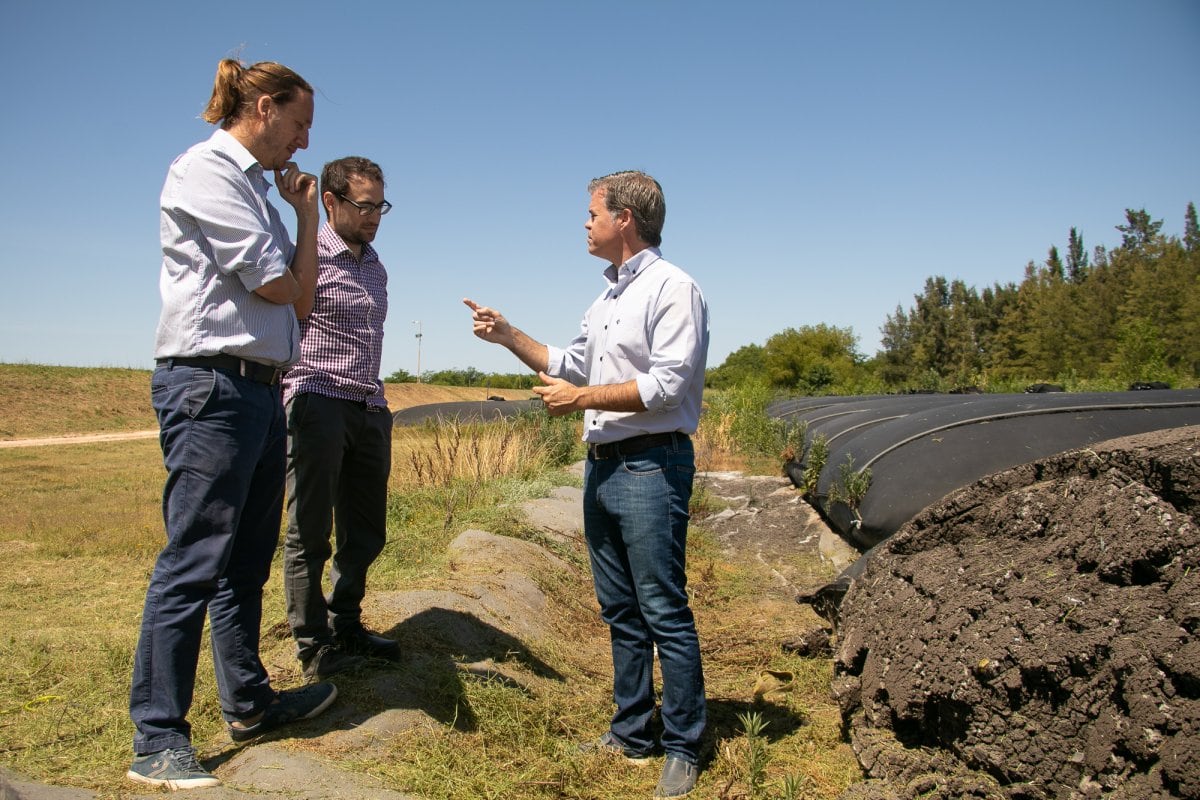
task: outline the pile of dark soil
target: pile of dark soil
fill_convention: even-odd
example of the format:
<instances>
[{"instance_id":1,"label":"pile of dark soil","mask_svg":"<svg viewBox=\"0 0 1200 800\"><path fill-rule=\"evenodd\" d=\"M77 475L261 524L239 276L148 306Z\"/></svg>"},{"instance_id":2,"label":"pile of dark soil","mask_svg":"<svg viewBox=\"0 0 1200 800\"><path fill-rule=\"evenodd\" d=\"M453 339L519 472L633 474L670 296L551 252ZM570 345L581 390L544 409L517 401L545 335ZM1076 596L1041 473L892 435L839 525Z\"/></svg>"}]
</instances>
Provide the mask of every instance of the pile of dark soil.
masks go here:
<instances>
[{"instance_id":1,"label":"pile of dark soil","mask_svg":"<svg viewBox=\"0 0 1200 800\"><path fill-rule=\"evenodd\" d=\"M847 791L843 798L896 798L1200 798L1200 426L1128 437L1043 459L985 478L926 509L880 547L841 602L834 688L851 741L870 780Z\"/></svg>"}]
</instances>

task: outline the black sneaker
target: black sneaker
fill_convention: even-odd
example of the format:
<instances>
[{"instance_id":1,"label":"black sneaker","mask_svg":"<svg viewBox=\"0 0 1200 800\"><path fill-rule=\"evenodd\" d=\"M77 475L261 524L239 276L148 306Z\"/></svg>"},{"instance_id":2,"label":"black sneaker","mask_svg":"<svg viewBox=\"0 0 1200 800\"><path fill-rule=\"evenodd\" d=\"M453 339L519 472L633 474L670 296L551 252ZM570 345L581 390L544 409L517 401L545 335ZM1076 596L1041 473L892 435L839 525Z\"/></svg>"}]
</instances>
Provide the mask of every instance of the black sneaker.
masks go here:
<instances>
[{"instance_id":1,"label":"black sneaker","mask_svg":"<svg viewBox=\"0 0 1200 800\"><path fill-rule=\"evenodd\" d=\"M598 753L607 753L622 756L626 761L639 766L644 766L649 764L654 756L654 752L644 752L635 750L624 745L610 730L606 732L596 740L582 743L578 745L579 752L586 755L590 755Z\"/></svg>"},{"instance_id":2,"label":"black sneaker","mask_svg":"<svg viewBox=\"0 0 1200 800\"><path fill-rule=\"evenodd\" d=\"M317 683L298 689L279 692L272 704L268 706L257 722L252 724L235 723L229 725L229 731L232 739L236 742L247 741L289 723L314 718L329 707L337 696L337 688L329 683Z\"/></svg>"},{"instance_id":3,"label":"black sneaker","mask_svg":"<svg viewBox=\"0 0 1200 800\"><path fill-rule=\"evenodd\" d=\"M320 681L336 674L353 671L365 665L365 659L359 656L344 652L331 644L326 644L321 646L315 655L302 661L302 672L305 678L311 681Z\"/></svg>"},{"instance_id":4,"label":"black sneaker","mask_svg":"<svg viewBox=\"0 0 1200 800\"><path fill-rule=\"evenodd\" d=\"M221 781L201 766L197 759L195 751L191 746L169 749L135 757L125 777L136 782L156 786L164 786L171 790L201 788L219 786Z\"/></svg>"},{"instance_id":5,"label":"black sneaker","mask_svg":"<svg viewBox=\"0 0 1200 800\"><path fill-rule=\"evenodd\" d=\"M336 632L335 640L339 649L346 653L369 658L375 658L393 661L399 660L401 653L400 646L397 641L379 635L369 630L360 624L352 624Z\"/></svg>"}]
</instances>

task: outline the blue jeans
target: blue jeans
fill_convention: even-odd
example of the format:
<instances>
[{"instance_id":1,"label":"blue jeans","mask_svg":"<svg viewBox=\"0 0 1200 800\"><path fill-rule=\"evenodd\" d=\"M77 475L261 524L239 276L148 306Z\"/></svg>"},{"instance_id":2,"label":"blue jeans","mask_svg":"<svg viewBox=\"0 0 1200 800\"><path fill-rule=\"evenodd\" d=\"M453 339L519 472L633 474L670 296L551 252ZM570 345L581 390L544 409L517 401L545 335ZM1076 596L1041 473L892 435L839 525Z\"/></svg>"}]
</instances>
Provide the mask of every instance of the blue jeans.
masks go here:
<instances>
[{"instance_id":1,"label":"blue jeans","mask_svg":"<svg viewBox=\"0 0 1200 800\"><path fill-rule=\"evenodd\" d=\"M213 657L223 716L230 721L252 717L273 701L274 693L258 654L263 592L280 531L285 469L285 425L279 387L257 383L229 371L177 366L156 368L151 381L152 402L160 424L160 439L167 475L162 499L167 541L156 562L147 591L131 686L130 715L135 725L134 750L140 755L190 743L190 725L185 719L192 701L205 615L209 618Z\"/></svg>"},{"instance_id":2,"label":"blue jeans","mask_svg":"<svg viewBox=\"0 0 1200 800\"><path fill-rule=\"evenodd\" d=\"M694 456L691 442L681 438L674 444L606 459L589 458L585 468L583 501L585 530L595 589L603 620L609 625L614 669L613 693L616 709L610 728L622 743L635 751L650 752L655 744L651 724L655 707L653 680L654 649L657 645L663 683L661 713L663 726L662 749L693 764L698 762L700 739L706 725L706 704L698 638L686 591L685 556L689 505L694 474Z\"/></svg>"},{"instance_id":3,"label":"blue jeans","mask_svg":"<svg viewBox=\"0 0 1200 800\"><path fill-rule=\"evenodd\" d=\"M386 503L391 460L392 417L386 409L370 410L362 403L306 392L294 396L288 406L287 510L288 524L284 547L284 571L287 614L301 662L314 657L322 645L332 643L334 633L359 624L368 570L386 544ZM330 574L331 591L327 600L323 593L322 578L326 563L332 559ZM330 543L336 525L336 549Z\"/></svg>"}]
</instances>

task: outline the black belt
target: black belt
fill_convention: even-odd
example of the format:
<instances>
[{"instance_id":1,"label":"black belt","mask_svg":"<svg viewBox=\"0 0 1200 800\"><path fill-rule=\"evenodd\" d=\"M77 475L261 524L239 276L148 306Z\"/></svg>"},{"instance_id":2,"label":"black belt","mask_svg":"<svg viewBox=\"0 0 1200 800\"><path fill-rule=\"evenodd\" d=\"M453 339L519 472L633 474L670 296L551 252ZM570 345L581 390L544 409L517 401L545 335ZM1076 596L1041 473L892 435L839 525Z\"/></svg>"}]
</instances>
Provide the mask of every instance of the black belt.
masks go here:
<instances>
[{"instance_id":1,"label":"black belt","mask_svg":"<svg viewBox=\"0 0 1200 800\"><path fill-rule=\"evenodd\" d=\"M608 459L623 455L629 455L639 453L654 447L669 446L690 441L687 434L676 432L641 435L614 442L588 445L589 456L596 459Z\"/></svg>"},{"instance_id":2,"label":"black belt","mask_svg":"<svg viewBox=\"0 0 1200 800\"><path fill-rule=\"evenodd\" d=\"M202 357L177 357L157 359L156 365L169 367L180 366L230 370L250 380L269 385L278 384L285 370L228 355L217 355Z\"/></svg>"}]
</instances>

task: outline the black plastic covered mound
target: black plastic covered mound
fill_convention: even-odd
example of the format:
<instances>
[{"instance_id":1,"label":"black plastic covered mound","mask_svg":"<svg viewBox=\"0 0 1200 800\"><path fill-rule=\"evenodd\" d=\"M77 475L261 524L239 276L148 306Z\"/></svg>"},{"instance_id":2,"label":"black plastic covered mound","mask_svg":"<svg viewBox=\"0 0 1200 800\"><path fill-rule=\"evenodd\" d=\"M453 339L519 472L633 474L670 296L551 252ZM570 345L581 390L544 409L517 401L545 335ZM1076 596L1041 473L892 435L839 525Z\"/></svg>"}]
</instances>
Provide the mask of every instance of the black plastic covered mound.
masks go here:
<instances>
[{"instance_id":1,"label":"black plastic covered mound","mask_svg":"<svg viewBox=\"0 0 1200 800\"><path fill-rule=\"evenodd\" d=\"M421 405L400 410L393 414L393 427L399 427L423 424L428 421L461 422L490 421L514 416L534 408L539 408L542 404L539 398L527 400L506 401L498 400L451 402Z\"/></svg>"},{"instance_id":2,"label":"black plastic covered mound","mask_svg":"<svg viewBox=\"0 0 1200 800\"><path fill-rule=\"evenodd\" d=\"M829 455L817 482L815 501L831 525L864 551L881 542L928 505L986 475L1044 457L1113 438L1157 430L1200 424L1200 389L1141 392L960 395L938 394L805 398L775 402L767 412L773 417L807 425L804 448L820 435L829 442ZM858 508L859 520L845 504L828 502L830 489L850 457L854 472L871 469L871 483ZM793 483L800 487L805 460L786 465Z\"/></svg>"}]
</instances>

